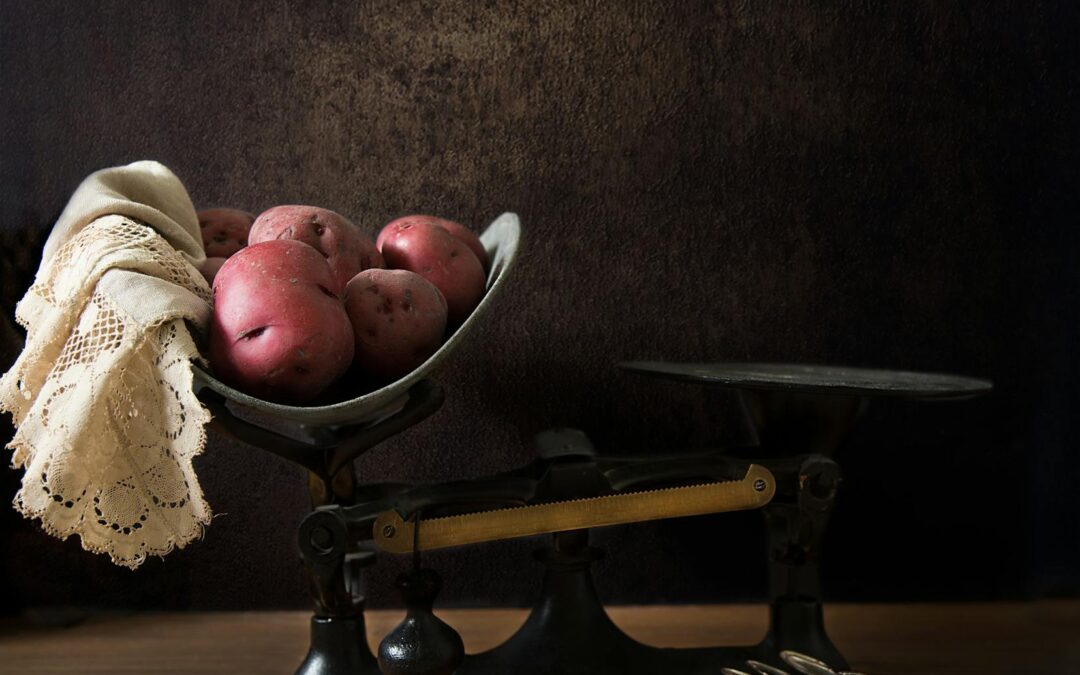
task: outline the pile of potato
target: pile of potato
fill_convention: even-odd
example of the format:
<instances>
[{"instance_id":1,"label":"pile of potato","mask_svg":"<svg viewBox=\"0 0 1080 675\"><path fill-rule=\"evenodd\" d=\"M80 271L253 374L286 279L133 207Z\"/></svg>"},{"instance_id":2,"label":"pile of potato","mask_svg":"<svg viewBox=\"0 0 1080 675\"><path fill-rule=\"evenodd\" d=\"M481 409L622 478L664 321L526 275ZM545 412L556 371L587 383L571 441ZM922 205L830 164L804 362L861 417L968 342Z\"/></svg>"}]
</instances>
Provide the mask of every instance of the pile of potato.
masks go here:
<instances>
[{"instance_id":1,"label":"pile of potato","mask_svg":"<svg viewBox=\"0 0 1080 675\"><path fill-rule=\"evenodd\" d=\"M216 375L235 388L256 397L280 403L301 404L312 401L343 376L371 382L390 381L410 372L438 350L445 336L465 320L485 293L488 256L476 234L461 224L433 216L415 215L399 218L384 226L375 241L349 220L334 211L312 206L288 205L274 207L257 216L234 209L210 209L198 212L207 258L201 271L212 285L214 304L209 340L209 361Z\"/></svg>"}]
</instances>

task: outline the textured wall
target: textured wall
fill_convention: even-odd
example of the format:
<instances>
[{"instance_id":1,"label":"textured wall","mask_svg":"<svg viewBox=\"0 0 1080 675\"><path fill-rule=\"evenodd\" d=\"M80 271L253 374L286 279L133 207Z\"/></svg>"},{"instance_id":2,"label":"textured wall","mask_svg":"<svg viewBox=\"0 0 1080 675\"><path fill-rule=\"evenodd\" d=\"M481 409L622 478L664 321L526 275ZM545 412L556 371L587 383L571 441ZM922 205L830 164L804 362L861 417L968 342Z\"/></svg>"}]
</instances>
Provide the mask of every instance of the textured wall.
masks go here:
<instances>
[{"instance_id":1,"label":"textured wall","mask_svg":"<svg viewBox=\"0 0 1080 675\"><path fill-rule=\"evenodd\" d=\"M358 465L367 479L438 480L506 469L529 459L527 438L551 424L581 426L607 451L620 453L738 441L728 395L622 376L611 366L625 358L780 360L951 371L994 378L999 390L987 399L948 405L889 402L873 407L839 458L848 477L828 545L827 591L847 599L981 597L1077 590L1080 532L1072 513L1080 504L1067 476L1076 476L1076 279L1078 14L1072 3L1016 0L976 9L964 3L902 2L378 2L83 2L3 0L0 6L0 190L5 313L28 283L27 264L10 246L35 247L80 179L95 169L143 158L159 159L181 175L197 204L259 209L290 201L325 205L373 228L406 212L435 212L479 226L506 209L520 213L527 234L523 257L501 304L444 373L448 402L437 416L373 452ZM215 439L197 465L217 517L202 542L132 573L45 536L9 512L4 515L2 578L19 580L11 599L28 604L253 608L303 605L306 597L292 533L307 504L302 472L261 452ZM610 553L599 566L601 593L610 602L693 601L757 597L763 592L762 538L753 514L620 528L598 536ZM435 557L447 577L447 603L524 603L533 591L527 541L480 547ZM375 602L389 602L390 562L371 576ZM9 470L2 485L12 495L19 477Z\"/></svg>"}]
</instances>

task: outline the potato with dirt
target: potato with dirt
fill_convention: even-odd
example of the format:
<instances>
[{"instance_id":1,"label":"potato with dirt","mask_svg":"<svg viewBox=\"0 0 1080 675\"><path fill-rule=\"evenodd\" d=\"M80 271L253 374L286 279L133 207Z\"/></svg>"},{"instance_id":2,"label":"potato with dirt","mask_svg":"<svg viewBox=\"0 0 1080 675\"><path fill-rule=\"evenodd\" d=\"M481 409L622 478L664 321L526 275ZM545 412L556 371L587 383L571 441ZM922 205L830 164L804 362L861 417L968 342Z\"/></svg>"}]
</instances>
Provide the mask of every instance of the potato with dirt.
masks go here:
<instances>
[{"instance_id":1,"label":"potato with dirt","mask_svg":"<svg viewBox=\"0 0 1080 675\"><path fill-rule=\"evenodd\" d=\"M255 217L249 213L235 208L212 208L198 211L197 215L201 230L205 253L208 258L227 258L247 246L249 233Z\"/></svg>"},{"instance_id":2,"label":"potato with dirt","mask_svg":"<svg viewBox=\"0 0 1080 675\"><path fill-rule=\"evenodd\" d=\"M364 373L383 380L392 380L407 374L436 352L442 342L447 322L447 304L441 292L431 283L416 273L404 270L369 269L358 274L347 284L344 299L346 311L352 324L355 340L354 364Z\"/></svg>"},{"instance_id":3,"label":"potato with dirt","mask_svg":"<svg viewBox=\"0 0 1080 675\"><path fill-rule=\"evenodd\" d=\"M313 247L325 258L334 275L334 292L341 294L349 280L362 270L385 267L382 256L369 236L345 217L333 211L319 207L303 205L280 205L264 211L255 219L249 238L251 244L281 239L288 239L300 241Z\"/></svg>"},{"instance_id":4,"label":"potato with dirt","mask_svg":"<svg viewBox=\"0 0 1080 675\"><path fill-rule=\"evenodd\" d=\"M485 292L486 278L482 264L466 243L455 237L442 227L423 220L406 220L400 219L383 228L381 252L388 267L412 271L427 279L443 294L448 306L448 325L452 328L460 325L477 305Z\"/></svg>"},{"instance_id":5,"label":"potato with dirt","mask_svg":"<svg viewBox=\"0 0 1080 675\"><path fill-rule=\"evenodd\" d=\"M353 330L341 299L335 290L336 282L332 270L321 253L303 242L285 239L250 245L228 259L216 276L213 287L214 305L210 333L210 362L215 372L224 382L252 396L279 403L300 404L310 402L350 367L354 351Z\"/></svg>"}]
</instances>

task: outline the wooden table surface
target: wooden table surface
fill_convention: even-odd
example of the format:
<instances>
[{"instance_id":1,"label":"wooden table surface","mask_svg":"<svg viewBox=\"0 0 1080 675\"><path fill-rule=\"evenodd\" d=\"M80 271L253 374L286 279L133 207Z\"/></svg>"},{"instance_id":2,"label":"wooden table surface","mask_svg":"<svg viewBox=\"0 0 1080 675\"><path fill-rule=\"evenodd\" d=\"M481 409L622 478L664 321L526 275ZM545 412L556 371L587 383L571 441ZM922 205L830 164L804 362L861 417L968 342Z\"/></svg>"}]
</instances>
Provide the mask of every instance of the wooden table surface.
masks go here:
<instances>
[{"instance_id":1,"label":"wooden table surface","mask_svg":"<svg viewBox=\"0 0 1080 675\"><path fill-rule=\"evenodd\" d=\"M832 605L825 614L830 633L855 668L869 675L924 674L1032 675L1080 673L1080 601L1049 601L1033 603L862 605ZM306 652L309 614L300 612L253 612L249 613L196 613L101 615L69 628L36 628L8 622L0 633L0 673L159 674L202 673L292 673ZM631 637L656 646L699 646L754 643L761 637L766 623L765 607L755 605L611 607L610 615ZM445 610L438 613L461 633L469 653L488 649L506 638L524 622L525 609ZM401 612L376 611L368 613L369 640L373 645L401 618Z\"/></svg>"}]
</instances>

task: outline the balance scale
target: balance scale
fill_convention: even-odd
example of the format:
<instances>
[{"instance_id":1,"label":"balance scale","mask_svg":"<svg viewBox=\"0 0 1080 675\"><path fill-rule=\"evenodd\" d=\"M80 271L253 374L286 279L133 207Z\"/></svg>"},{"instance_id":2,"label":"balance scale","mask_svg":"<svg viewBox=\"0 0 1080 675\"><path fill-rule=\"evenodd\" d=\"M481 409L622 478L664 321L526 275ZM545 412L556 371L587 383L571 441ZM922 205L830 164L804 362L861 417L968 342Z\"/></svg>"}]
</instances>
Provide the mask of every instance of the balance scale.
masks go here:
<instances>
[{"instance_id":1,"label":"balance scale","mask_svg":"<svg viewBox=\"0 0 1080 675\"><path fill-rule=\"evenodd\" d=\"M443 404L443 389L430 376L491 305L516 257L521 234L516 215L504 214L480 236L492 259L487 294L470 317L423 366L389 386L342 403L302 408L273 404L237 392L196 367L196 385L218 432L306 467L313 507L297 528L298 546L307 570L314 609L309 651L297 675L605 675L755 675L844 673L849 666L829 638L824 625L819 566L822 536L834 506L841 475L832 455L870 399L878 397L955 400L989 392L989 381L949 375L785 364L628 362L619 367L643 378L661 378L735 390L754 440L751 445L686 455L676 449L651 457L619 457L594 446L582 430L552 429L535 438L535 460L507 473L433 485L368 484L358 481L352 462L367 450L426 419ZM770 625L764 639L756 645L679 649L649 647L630 638L610 620L596 594L589 568L603 552L589 544L590 528L737 510L760 510L768 533ZM423 551L535 535L547 536L547 544L536 551L540 594L524 626L503 644L480 654L466 655L459 635L431 612L442 583L436 571L422 566ZM403 622L382 640L377 656L367 648L362 575L381 555L411 555L413 569L396 580L408 612Z\"/></svg>"}]
</instances>

